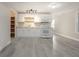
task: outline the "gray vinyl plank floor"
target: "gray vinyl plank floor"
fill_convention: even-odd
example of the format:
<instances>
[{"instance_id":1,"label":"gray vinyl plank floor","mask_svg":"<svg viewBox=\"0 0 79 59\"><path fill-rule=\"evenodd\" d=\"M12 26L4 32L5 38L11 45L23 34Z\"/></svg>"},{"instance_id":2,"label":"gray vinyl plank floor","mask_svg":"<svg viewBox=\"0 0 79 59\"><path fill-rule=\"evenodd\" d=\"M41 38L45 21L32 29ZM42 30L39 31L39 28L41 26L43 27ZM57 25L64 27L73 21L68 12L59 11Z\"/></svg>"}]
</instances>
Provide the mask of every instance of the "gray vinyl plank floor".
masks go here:
<instances>
[{"instance_id":1,"label":"gray vinyl plank floor","mask_svg":"<svg viewBox=\"0 0 79 59\"><path fill-rule=\"evenodd\" d=\"M13 54L12 53L11 57L79 57L79 41L77 41L70 39L62 37L58 35L54 35L52 39L48 39L36 38L18 38L14 41L15 45L15 50Z\"/></svg>"},{"instance_id":2,"label":"gray vinyl plank floor","mask_svg":"<svg viewBox=\"0 0 79 59\"><path fill-rule=\"evenodd\" d=\"M34 38L36 39L30 38L20 38L16 40L15 43L15 51L13 55L11 56L14 57L52 57L53 55L52 51L53 47L53 44L52 39L44 39L36 38L38 39Z\"/></svg>"},{"instance_id":3,"label":"gray vinyl plank floor","mask_svg":"<svg viewBox=\"0 0 79 59\"><path fill-rule=\"evenodd\" d=\"M59 36L55 35L53 37L53 56L56 57L79 57L79 41L77 41L70 39Z\"/></svg>"}]
</instances>

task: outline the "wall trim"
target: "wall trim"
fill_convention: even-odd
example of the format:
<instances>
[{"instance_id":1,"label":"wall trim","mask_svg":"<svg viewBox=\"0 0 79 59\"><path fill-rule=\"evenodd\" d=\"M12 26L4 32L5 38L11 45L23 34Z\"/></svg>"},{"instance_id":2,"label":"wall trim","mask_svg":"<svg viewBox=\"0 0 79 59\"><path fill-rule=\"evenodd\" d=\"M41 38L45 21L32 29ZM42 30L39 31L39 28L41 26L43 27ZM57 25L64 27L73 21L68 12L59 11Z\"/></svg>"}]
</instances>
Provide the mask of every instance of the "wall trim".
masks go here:
<instances>
[{"instance_id":1,"label":"wall trim","mask_svg":"<svg viewBox=\"0 0 79 59\"><path fill-rule=\"evenodd\" d=\"M11 41L9 41L6 43L7 44L3 46L1 50L0 48L0 52L4 49L9 45L11 44Z\"/></svg>"},{"instance_id":2,"label":"wall trim","mask_svg":"<svg viewBox=\"0 0 79 59\"><path fill-rule=\"evenodd\" d=\"M69 36L58 33L54 33L56 34L63 37L68 38L74 40L79 41L79 39L78 39L74 37Z\"/></svg>"},{"instance_id":3,"label":"wall trim","mask_svg":"<svg viewBox=\"0 0 79 59\"><path fill-rule=\"evenodd\" d=\"M15 47L14 43L11 43L5 47L1 52L0 50L0 57L8 57L12 55L15 49Z\"/></svg>"}]
</instances>

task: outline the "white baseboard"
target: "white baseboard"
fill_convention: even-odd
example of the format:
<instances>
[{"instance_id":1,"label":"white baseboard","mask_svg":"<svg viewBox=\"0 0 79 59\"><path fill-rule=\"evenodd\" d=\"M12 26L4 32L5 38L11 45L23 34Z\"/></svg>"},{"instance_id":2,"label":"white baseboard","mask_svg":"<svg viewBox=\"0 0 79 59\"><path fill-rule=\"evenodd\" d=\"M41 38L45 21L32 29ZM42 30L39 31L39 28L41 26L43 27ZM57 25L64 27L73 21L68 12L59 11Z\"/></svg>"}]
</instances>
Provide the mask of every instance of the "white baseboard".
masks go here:
<instances>
[{"instance_id":1,"label":"white baseboard","mask_svg":"<svg viewBox=\"0 0 79 59\"><path fill-rule=\"evenodd\" d=\"M12 42L10 41L8 41L5 45L4 44L2 48L0 48L0 52Z\"/></svg>"},{"instance_id":2,"label":"white baseboard","mask_svg":"<svg viewBox=\"0 0 79 59\"><path fill-rule=\"evenodd\" d=\"M67 38L74 40L79 41L79 39L78 39L74 37L69 36L58 33L54 33L56 34L64 37Z\"/></svg>"}]
</instances>

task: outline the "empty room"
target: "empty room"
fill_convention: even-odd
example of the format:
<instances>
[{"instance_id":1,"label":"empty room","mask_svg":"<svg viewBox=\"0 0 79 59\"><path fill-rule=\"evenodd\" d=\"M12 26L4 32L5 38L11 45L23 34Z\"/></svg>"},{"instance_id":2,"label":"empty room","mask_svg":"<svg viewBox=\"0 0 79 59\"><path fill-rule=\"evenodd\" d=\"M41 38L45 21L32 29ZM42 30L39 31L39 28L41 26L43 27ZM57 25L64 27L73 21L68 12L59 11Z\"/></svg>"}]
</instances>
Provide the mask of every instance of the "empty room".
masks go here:
<instances>
[{"instance_id":1,"label":"empty room","mask_svg":"<svg viewBox=\"0 0 79 59\"><path fill-rule=\"evenodd\" d=\"M79 2L0 2L0 57L79 57Z\"/></svg>"}]
</instances>

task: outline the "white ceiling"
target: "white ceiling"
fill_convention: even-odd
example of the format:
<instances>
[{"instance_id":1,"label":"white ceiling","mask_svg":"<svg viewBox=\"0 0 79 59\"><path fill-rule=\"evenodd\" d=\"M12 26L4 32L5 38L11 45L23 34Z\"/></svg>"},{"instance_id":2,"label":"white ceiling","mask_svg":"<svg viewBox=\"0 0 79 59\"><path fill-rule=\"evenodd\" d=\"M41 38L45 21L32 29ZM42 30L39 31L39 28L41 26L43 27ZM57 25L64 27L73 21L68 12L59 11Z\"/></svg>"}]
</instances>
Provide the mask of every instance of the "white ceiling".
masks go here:
<instances>
[{"instance_id":1,"label":"white ceiling","mask_svg":"<svg viewBox=\"0 0 79 59\"><path fill-rule=\"evenodd\" d=\"M4 2L2 3L9 7L15 9L17 11L26 11L28 9L37 9L39 11L43 11L52 12L53 13L62 11L67 9L74 8L78 8L79 6L79 2L57 2L55 3L54 1L53 3L60 5L60 7L53 9L48 7L49 4L52 3L52 2Z\"/></svg>"}]
</instances>

